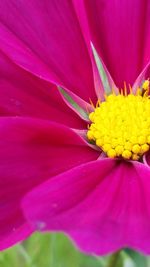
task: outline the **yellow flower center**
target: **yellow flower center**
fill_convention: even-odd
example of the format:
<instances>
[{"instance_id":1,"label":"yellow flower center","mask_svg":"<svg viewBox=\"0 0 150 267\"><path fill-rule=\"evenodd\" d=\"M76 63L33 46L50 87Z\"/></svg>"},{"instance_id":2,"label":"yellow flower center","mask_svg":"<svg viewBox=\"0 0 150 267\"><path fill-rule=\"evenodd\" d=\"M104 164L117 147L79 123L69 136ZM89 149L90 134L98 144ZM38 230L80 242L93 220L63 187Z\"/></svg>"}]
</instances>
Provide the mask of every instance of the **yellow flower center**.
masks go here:
<instances>
[{"instance_id":1,"label":"yellow flower center","mask_svg":"<svg viewBox=\"0 0 150 267\"><path fill-rule=\"evenodd\" d=\"M149 150L150 146L150 100L148 94L146 83L144 83L143 88L144 92L145 91L144 95L140 94L140 91L135 95L131 93L127 95L121 95L123 94L116 95L113 93L107 97L105 102L99 103L92 113L89 114L89 118L91 122L87 134L88 139L92 141L105 152L108 157L113 158L117 157L127 159L138 160L143 154Z\"/></svg>"}]
</instances>

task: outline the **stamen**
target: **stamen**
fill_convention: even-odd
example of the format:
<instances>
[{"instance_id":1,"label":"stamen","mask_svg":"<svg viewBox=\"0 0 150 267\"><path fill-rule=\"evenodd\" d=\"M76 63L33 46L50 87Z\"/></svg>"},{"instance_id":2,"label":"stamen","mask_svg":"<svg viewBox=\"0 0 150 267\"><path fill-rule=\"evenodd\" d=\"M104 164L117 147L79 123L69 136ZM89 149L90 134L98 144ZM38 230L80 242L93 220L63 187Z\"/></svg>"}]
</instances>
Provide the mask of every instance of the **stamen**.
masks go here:
<instances>
[{"instance_id":1,"label":"stamen","mask_svg":"<svg viewBox=\"0 0 150 267\"><path fill-rule=\"evenodd\" d=\"M144 91L144 95L141 95L141 90L137 90L136 95L133 94L131 86L129 86L130 94L127 95L127 91L126 84L124 84L124 96L123 93L116 95L113 93L106 97L104 102L98 101L94 111L89 114L89 118L91 122L87 132L87 138L92 141L94 141L96 145L102 149L108 157L113 158L117 157L127 159L137 160L145 153L150 149L150 109L149 88L150 80L146 80L141 87Z\"/></svg>"}]
</instances>

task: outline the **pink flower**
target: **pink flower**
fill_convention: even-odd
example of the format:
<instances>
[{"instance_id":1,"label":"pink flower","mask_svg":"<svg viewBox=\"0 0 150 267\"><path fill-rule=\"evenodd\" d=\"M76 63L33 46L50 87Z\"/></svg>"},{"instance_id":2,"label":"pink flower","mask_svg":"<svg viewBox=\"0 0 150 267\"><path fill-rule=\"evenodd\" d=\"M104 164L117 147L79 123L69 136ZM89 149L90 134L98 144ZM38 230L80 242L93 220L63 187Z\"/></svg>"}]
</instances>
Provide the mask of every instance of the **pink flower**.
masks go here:
<instances>
[{"instance_id":1,"label":"pink flower","mask_svg":"<svg viewBox=\"0 0 150 267\"><path fill-rule=\"evenodd\" d=\"M89 103L90 99L95 105L99 97L103 101L104 91L113 87L116 92L124 83L133 85L133 93L150 75L150 1L134 0L113 1L97 0L77 1L79 0L27 1L4 0L0 2L0 115L0 215L0 250L5 248L29 236L34 229L57 231L65 231L76 243L80 249L88 253L103 254L125 247L135 248L146 253L150 253L150 166L150 156L149 152L144 157L144 161L126 160L121 157L107 158L96 143L90 144L86 137L87 129L89 123L88 115L93 109ZM108 78L100 78L91 49L91 40L104 63L103 72ZM62 87L57 91L57 85Z\"/></svg>"}]
</instances>

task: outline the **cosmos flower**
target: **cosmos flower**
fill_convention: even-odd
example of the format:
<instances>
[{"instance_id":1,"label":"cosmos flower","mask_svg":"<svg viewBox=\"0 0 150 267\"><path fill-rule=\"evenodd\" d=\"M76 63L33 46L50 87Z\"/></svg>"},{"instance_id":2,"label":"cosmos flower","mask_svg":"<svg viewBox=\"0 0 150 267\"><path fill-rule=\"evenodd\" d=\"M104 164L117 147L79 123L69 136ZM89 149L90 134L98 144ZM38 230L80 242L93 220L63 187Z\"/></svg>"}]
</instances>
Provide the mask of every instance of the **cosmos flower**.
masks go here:
<instances>
[{"instance_id":1,"label":"cosmos flower","mask_svg":"<svg viewBox=\"0 0 150 267\"><path fill-rule=\"evenodd\" d=\"M150 103L149 97L150 55L150 25L149 21L150 9L150 1L135 0L131 1L100 0L76 1L63 0L43 1L20 1L6 0L0 2L0 145L0 250L5 248L29 236L34 229L56 231L63 231L73 239L80 249L87 253L104 254L125 247L135 248L146 253L150 253L150 200L150 156L149 152L150 138L149 121Z\"/></svg>"}]
</instances>

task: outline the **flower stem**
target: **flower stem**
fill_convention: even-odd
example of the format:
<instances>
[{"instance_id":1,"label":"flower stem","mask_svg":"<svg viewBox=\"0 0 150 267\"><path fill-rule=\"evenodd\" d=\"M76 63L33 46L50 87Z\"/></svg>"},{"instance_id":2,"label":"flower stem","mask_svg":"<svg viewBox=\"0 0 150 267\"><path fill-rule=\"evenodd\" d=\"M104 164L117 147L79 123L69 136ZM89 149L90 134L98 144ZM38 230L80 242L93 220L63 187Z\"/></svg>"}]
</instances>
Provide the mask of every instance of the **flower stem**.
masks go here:
<instances>
[{"instance_id":1,"label":"flower stem","mask_svg":"<svg viewBox=\"0 0 150 267\"><path fill-rule=\"evenodd\" d=\"M120 253L121 251L120 250L118 251L110 256L110 257L107 267L116 267L119 261L120 257Z\"/></svg>"}]
</instances>

